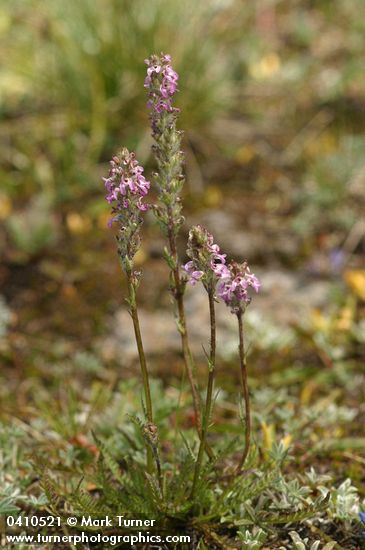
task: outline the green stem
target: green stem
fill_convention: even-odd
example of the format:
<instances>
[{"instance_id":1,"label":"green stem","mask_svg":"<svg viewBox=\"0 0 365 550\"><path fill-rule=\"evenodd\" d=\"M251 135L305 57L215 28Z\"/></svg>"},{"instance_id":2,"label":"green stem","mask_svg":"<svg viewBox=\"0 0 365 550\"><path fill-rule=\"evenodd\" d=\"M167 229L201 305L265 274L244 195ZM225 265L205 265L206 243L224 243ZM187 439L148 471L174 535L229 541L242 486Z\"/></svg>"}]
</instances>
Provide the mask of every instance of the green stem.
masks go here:
<instances>
[{"instance_id":1,"label":"green stem","mask_svg":"<svg viewBox=\"0 0 365 550\"><path fill-rule=\"evenodd\" d=\"M195 377L195 366L189 343L184 304L184 282L181 280L176 240L180 217L180 199L178 195L182 187L182 170L181 133L176 130L176 114L163 111L158 122L158 129L153 128L152 134L155 140L156 158L159 172L163 180L160 184L160 199L166 209L167 217L164 221L166 227L170 254L173 264L171 269L174 287L174 298L176 302L177 309L178 327L181 339L181 344L185 370L190 384L197 430L200 440L202 435L201 406L201 401ZM214 458L214 453L207 444L206 451L210 459Z\"/></svg>"},{"instance_id":2,"label":"green stem","mask_svg":"<svg viewBox=\"0 0 365 550\"><path fill-rule=\"evenodd\" d=\"M178 255L177 253L176 238L172 224L172 215L169 208L168 213L169 217L168 236L170 251L173 261L174 267L172 271L174 282L174 296L177 306L179 329L180 334L185 368L191 388L194 408L198 429L200 432L201 426L201 415L200 410L201 404L196 382L194 378L194 365L188 339L188 334L187 329L184 303L183 298L183 288L180 276Z\"/></svg>"},{"instance_id":3,"label":"green stem","mask_svg":"<svg viewBox=\"0 0 365 550\"><path fill-rule=\"evenodd\" d=\"M132 278L132 271L130 270L126 272L127 276L130 312L132 318L135 336L138 352L145 398L146 413L148 422L153 424L153 413L149 377L143 345L140 328L138 312L136 303L135 288ZM153 469L153 454L148 444L147 447L147 469L150 474Z\"/></svg>"},{"instance_id":4,"label":"green stem","mask_svg":"<svg viewBox=\"0 0 365 550\"><path fill-rule=\"evenodd\" d=\"M195 466L193 482L190 498L193 500L199 479L204 453L211 414L214 384L216 355L216 326L215 315L214 292L211 288L208 292L209 303L210 321L211 334L210 341L209 371L204 414L203 418L201 438L200 443L197 460Z\"/></svg>"},{"instance_id":5,"label":"green stem","mask_svg":"<svg viewBox=\"0 0 365 550\"><path fill-rule=\"evenodd\" d=\"M200 440L202 436L201 402L194 374L194 362L190 348L186 322L184 302L184 291L179 269L179 261L176 243L176 237L173 226L173 220L171 208L168 208L169 223L167 228L168 230L168 238L171 256L173 260L174 267L172 271L174 282L174 296L177 306L178 320L185 370L187 374L191 389L195 416L198 435ZM214 453L206 441L205 449L210 459L214 458Z\"/></svg>"},{"instance_id":6,"label":"green stem","mask_svg":"<svg viewBox=\"0 0 365 550\"><path fill-rule=\"evenodd\" d=\"M241 458L237 467L237 473L241 470L245 462L249 452L251 437L251 417L250 400L248 386L248 381L246 361L244 345L243 316L243 312L239 311L237 314L239 337L239 355L241 375L242 393L245 406L245 446Z\"/></svg>"}]
</instances>

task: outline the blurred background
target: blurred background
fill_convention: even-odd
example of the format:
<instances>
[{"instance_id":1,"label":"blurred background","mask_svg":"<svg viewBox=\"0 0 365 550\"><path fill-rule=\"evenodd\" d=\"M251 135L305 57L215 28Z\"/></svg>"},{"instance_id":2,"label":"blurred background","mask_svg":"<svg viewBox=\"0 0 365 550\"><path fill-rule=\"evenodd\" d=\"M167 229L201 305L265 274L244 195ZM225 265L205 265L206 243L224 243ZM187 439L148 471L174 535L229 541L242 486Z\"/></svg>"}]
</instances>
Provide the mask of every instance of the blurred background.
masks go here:
<instances>
[{"instance_id":1,"label":"blurred background","mask_svg":"<svg viewBox=\"0 0 365 550\"><path fill-rule=\"evenodd\" d=\"M109 216L101 176L106 174L110 157L123 145L135 150L148 175L154 168L145 93L143 60L153 52L169 52L180 77L177 105L182 109L178 127L184 130L187 181L184 198L185 225L180 244L182 259L189 225L199 222L207 226L228 254L238 260L247 258L264 285L247 314L251 375L258 386L263 375L277 385L306 380L323 369L363 370L365 351L365 184L365 17L363 0L309 0L244 2L239 0L182 1L146 0L2 0L0 7L0 249L0 357L3 381L0 392L5 410L29 411L44 388L49 392L65 379L114 381L138 372L130 322L124 306L124 283L117 257L113 232L106 227ZM161 257L164 243L152 217L147 217L143 248L137 260L145 275L140 290L141 318L153 372L172 384L181 375L181 361L167 287L167 272ZM206 303L198 288L186 295L189 320L201 376L205 373L204 356ZM219 307L219 350L223 372L230 372L233 384L237 380L235 327L228 310Z\"/></svg>"}]
</instances>

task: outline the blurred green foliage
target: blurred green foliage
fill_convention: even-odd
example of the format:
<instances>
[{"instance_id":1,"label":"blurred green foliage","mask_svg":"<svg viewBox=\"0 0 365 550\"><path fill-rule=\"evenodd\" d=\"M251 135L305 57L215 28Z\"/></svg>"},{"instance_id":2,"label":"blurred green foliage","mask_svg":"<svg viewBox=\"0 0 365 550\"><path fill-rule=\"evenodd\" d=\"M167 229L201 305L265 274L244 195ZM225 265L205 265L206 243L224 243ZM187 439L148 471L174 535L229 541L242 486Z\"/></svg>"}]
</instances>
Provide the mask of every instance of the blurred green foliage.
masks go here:
<instances>
[{"instance_id":1,"label":"blurred green foliage","mask_svg":"<svg viewBox=\"0 0 365 550\"><path fill-rule=\"evenodd\" d=\"M28 212L38 203L31 198L41 193L51 210L67 211L71 202L82 211L90 196L102 201L100 175L105 169L100 167L121 144L135 149L143 163L149 160L150 142L144 85L144 58L153 52L170 52L181 78L177 103L181 110L180 127L185 130L188 179L191 190L207 181L220 185L232 181L243 189L251 188L257 193L274 194L294 215L291 225L300 236L333 229L347 233L365 204L363 151L365 126L364 114L365 78L363 69L365 20L363 0L340 0L311 2L304 0L288 3L278 0L243 3L238 0L211 0L207 2L155 0L148 2L141 0L4 0L0 7L0 176L4 192L0 197L1 201L11 199L11 208L0 214L0 220L27 204ZM17 221L7 224L14 247L25 248L14 231ZM29 243L29 253L33 254L34 244Z\"/></svg>"},{"instance_id":2,"label":"blurred green foliage","mask_svg":"<svg viewBox=\"0 0 365 550\"><path fill-rule=\"evenodd\" d=\"M2 69L0 73L1 109L1 178L10 193L18 188L27 196L47 186L60 200L81 195L83 186L92 187L99 184L94 172L96 162L107 157L121 142L146 150L147 117L143 84L145 68L142 60L153 51L169 51L181 76L178 103L182 110L181 128L200 132L219 115L248 116L259 128L264 121L268 138L272 130L282 132L281 145L305 123L310 111L333 103L336 117L341 115L350 132L358 120L344 120L343 109L356 109L356 103L363 99L364 18L359 17L364 8L362 0L308 2L301 0L292 5L280 1L243 4L236 0L211 0L207 2L155 0L151 3L140 0L80 0L61 2L54 0L5 0L0 7L0 37Z\"/></svg>"},{"instance_id":3,"label":"blurred green foliage","mask_svg":"<svg viewBox=\"0 0 365 550\"><path fill-rule=\"evenodd\" d=\"M90 187L100 184L94 172L96 163L107 150L108 154L123 141L134 148L144 139L147 129L146 95L143 86L145 67L143 61L152 51L172 51L181 75L181 107L186 119L184 124L190 127L200 127L224 105L229 93L227 78L230 72L228 61L219 51L222 40L218 17L221 13L218 3L198 4L190 0L174 3L163 0L151 2L123 0L81 0L61 2L54 0L47 3L35 0L22 2L5 2L0 9L4 67L2 71L1 85L5 100L2 110L3 124L9 128L5 181L9 190L17 184L31 193L45 186L60 200L79 196L83 185ZM208 28L212 30L202 39L202 31ZM6 47L10 40L12 47Z\"/></svg>"}]
</instances>

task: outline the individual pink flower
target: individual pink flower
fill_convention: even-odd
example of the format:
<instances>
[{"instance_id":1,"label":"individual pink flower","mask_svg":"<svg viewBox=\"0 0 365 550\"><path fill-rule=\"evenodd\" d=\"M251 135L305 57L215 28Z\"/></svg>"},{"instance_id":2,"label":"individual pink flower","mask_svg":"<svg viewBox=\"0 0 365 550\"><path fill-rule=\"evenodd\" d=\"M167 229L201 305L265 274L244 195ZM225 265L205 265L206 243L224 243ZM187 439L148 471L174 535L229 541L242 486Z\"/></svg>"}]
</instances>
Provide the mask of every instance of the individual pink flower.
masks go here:
<instances>
[{"instance_id":1,"label":"individual pink flower","mask_svg":"<svg viewBox=\"0 0 365 550\"><path fill-rule=\"evenodd\" d=\"M183 270L188 274L189 279L189 283L193 286L201 279L204 274L204 272L199 270L195 270L193 261L189 261L183 266Z\"/></svg>"}]
</instances>

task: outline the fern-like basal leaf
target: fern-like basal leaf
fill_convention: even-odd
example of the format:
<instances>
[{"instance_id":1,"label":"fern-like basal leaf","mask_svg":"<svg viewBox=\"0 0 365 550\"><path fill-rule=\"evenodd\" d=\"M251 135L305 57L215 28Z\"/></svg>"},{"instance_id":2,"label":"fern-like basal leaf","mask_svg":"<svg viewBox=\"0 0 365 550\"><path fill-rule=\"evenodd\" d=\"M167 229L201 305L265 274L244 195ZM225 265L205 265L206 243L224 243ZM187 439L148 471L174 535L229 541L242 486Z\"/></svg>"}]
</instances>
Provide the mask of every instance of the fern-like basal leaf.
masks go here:
<instances>
[{"instance_id":1,"label":"fern-like basal leaf","mask_svg":"<svg viewBox=\"0 0 365 550\"><path fill-rule=\"evenodd\" d=\"M166 486L165 497L167 502L171 502L175 511L169 510L169 514L171 513L179 515L186 513L191 508L192 504L187 497L191 489L191 483L195 462L188 452L182 459L179 470L168 482Z\"/></svg>"},{"instance_id":2,"label":"fern-like basal leaf","mask_svg":"<svg viewBox=\"0 0 365 550\"><path fill-rule=\"evenodd\" d=\"M303 509L292 513L282 515L278 514L277 516L273 515L270 517L260 517L260 523L271 525L278 524L285 524L296 523L312 517L319 513L327 508L329 500L329 495L324 498L325 499L320 498L316 500L313 504L307 506Z\"/></svg>"},{"instance_id":3,"label":"fern-like basal leaf","mask_svg":"<svg viewBox=\"0 0 365 550\"><path fill-rule=\"evenodd\" d=\"M250 499L254 498L259 495L269 487L275 484L275 482L279 479L280 475L280 470L273 470L265 473L261 478L257 479L250 484L247 488L247 495Z\"/></svg>"},{"instance_id":4,"label":"fern-like basal leaf","mask_svg":"<svg viewBox=\"0 0 365 550\"><path fill-rule=\"evenodd\" d=\"M103 501L107 503L109 507L119 510L121 506L121 497L125 494L123 490L121 490L119 485L117 490L115 487L115 483L109 468L106 467L104 457L100 455L97 466L97 480L103 496Z\"/></svg>"},{"instance_id":5,"label":"fern-like basal leaf","mask_svg":"<svg viewBox=\"0 0 365 550\"><path fill-rule=\"evenodd\" d=\"M123 494L127 499L127 507L131 514L133 513L148 518L155 518L158 513L158 509L156 508L155 495L148 489L151 489L147 480L147 492L146 489L146 477L145 468L135 464L129 463L128 474L128 483L123 484ZM158 484L157 487L159 489Z\"/></svg>"},{"instance_id":6,"label":"fern-like basal leaf","mask_svg":"<svg viewBox=\"0 0 365 550\"><path fill-rule=\"evenodd\" d=\"M157 510L159 510L164 507L163 504L163 496L157 481L154 477L146 472L145 475L151 494L154 504L155 505Z\"/></svg>"},{"instance_id":7,"label":"fern-like basal leaf","mask_svg":"<svg viewBox=\"0 0 365 550\"><path fill-rule=\"evenodd\" d=\"M120 467L118 463L112 455L106 445L94 435L95 441L102 455L103 460L116 480L120 483L124 482L123 481L123 477L121 473Z\"/></svg>"},{"instance_id":8,"label":"fern-like basal leaf","mask_svg":"<svg viewBox=\"0 0 365 550\"><path fill-rule=\"evenodd\" d=\"M132 423L138 427L141 431L141 433L143 432L143 428L144 426L143 422L137 415L131 414L127 414L127 417L130 419Z\"/></svg>"},{"instance_id":9,"label":"fern-like basal leaf","mask_svg":"<svg viewBox=\"0 0 365 550\"><path fill-rule=\"evenodd\" d=\"M111 512L105 506L101 505L100 500L94 497L84 490L80 489L75 496L74 502L77 508L77 512L81 512L82 514L97 517L104 516Z\"/></svg>"},{"instance_id":10,"label":"fern-like basal leaf","mask_svg":"<svg viewBox=\"0 0 365 550\"><path fill-rule=\"evenodd\" d=\"M219 499L215 508L217 511L220 510L221 515L225 516L225 521L235 523L235 516L232 516L232 512L229 512L232 508L232 504L246 502L254 498L259 495L273 483L278 474L274 471L266 471L259 477L255 470L251 472L243 473L235 477L228 483Z\"/></svg>"},{"instance_id":11,"label":"fern-like basal leaf","mask_svg":"<svg viewBox=\"0 0 365 550\"><path fill-rule=\"evenodd\" d=\"M224 463L226 458L231 456L234 451L237 442L237 438L232 439L234 440L229 441L227 445L226 445L221 449L216 452L214 456L207 461L204 466L202 472L204 471L204 475L209 476L213 480L217 480L217 475L220 471L220 469L217 469L217 465Z\"/></svg>"},{"instance_id":12,"label":"fern-like basal leaf","mask_svg":"<svg viewBox=\"0 0 365 550\"><path fill-rule=\"evenodd\" d=\"M41 473L40 478L40 484L45 493L50 504L54 509L58 508L61 498L61 492L58 492L57 488L53 481L48 474L47 469Z\"/></svg>"},{"instance_id":13,"label":"fern-like basal leaf","mask_svg":"<svg viewBox=\"0 0 365 550\"><path fill-rule=\"evenodd\" d=\"M192 462L195 462L196 458L193 452L189 443L182 432L180 432L180 435L183 441L184 446Z\"/></svg>"}]
</instances>

